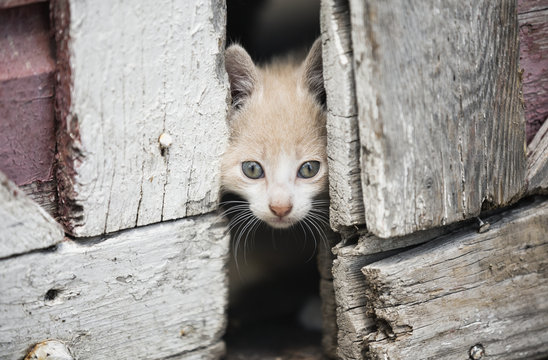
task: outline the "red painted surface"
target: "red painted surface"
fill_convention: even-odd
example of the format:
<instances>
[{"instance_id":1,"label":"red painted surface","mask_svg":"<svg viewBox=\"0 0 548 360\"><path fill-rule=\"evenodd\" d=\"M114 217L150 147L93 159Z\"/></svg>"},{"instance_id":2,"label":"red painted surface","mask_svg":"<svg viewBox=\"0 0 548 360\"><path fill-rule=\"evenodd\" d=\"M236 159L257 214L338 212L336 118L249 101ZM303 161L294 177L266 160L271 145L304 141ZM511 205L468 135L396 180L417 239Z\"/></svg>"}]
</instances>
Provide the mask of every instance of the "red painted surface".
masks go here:
<instances>
[{"instance_id":1,"label":"red painted surface","mask_svg":"<svg viewBox=\"0 0 548 360\"><path fill-rule=\"evenodd\" d=\"M521 14L529 12L536 11L548 8L548 0L518 0L518 13Z\"/></svg>"},{"instance_id":2,"label":"red painted surface","mask_svg":"<svg viewBox=\"0 0 548 360\"><path fill-rule=\"evenodd\" d=\"M0 0L0 9L4 9L19 6L42 2L47 2L47 0Z\"/></svg>"},{"instance_id":3,"label":"red painted surface","mask_svg":"<svg viewBox=\"0 0 548 360\"><path fill-rule=\"evenodd\" d=\"M17 184L22 185L37 181L47 181L52 179L55 150L55 128L53 103L54 97L54 78L55 62L53 56L49 26L49 11L47 2L33 5L14 8L0 11L0 74L0 170Z\"/></svg>"},{"instance_id":4,"label":"red painted surface","mask_svg":"<svg viewBox=\"0 0 548 360\"><path fill-rule=\"evenodd\" d=\"M523 70L523 95L525 106L525 113L527 124L527 142L529 143L548 116L548 0L524 0L519 2L519 8L521 12L518 16L520 31L520 66Z\"/></svg>"}]
</instances>

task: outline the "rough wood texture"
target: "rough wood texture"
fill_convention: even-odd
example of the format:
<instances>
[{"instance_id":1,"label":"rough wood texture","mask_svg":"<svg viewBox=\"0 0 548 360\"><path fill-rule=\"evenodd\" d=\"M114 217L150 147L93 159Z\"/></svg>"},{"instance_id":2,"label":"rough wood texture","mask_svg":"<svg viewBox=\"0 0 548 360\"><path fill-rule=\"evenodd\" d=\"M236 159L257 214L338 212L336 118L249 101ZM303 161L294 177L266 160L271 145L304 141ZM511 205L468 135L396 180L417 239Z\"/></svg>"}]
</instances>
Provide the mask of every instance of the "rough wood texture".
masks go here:
<instances>
[{"instance_id":1,"label":"rough wood texture","mask_svg":"<svg viewBox=\"0 0 548 360\"><path fill-rule=\"evenodd\" d=\"M90 236L151 223L209 212L215 208L218 199L220 154L224 151L227 134L226 121L228 87L223 58L226 8L223 1L131 1L100 1L92 5L80 0L55 0L53 4L53 17L55 25L60 73L56 95L59 124L58 145L60 170L58 174L60 203L59 211L68 230L78 236ZM165 132L173 138L171 147L162 148L158 139Z\"/></svg>"},{"instance_id":2,"label":"rough wood texture","mask_svg":"<svg viewBox=\"0 0 548 360\"><path fill-rule=\"evenodd\" d=\"M42 207L52 218L57 219L58 215L57 208L58 208L57 195L57 185L55 179L47 182L41 182L39 181L24 185L18 187L33 201Z\"/></svg>"},{"instance_id":3,"label":"rough wood texture","mask_svg":"<svg viewBox=\"0 0 548 360\"><path fill-rule=\"evenodd\" d=\"M535 137L528 147L528 167L527 171L528 191L531 193L548 193L548 122L545 122L538 132L537 132Z\"/></svg>"},{"instance_id":4,"label":"rough wood texture","mask_svg":"<svg viewBox=\"0 0 548 360\"><path fill-rule=\"evenodd\" d=\"M26 356L24 360L75 360L69 350L64 343L57 340L46 340L35 345L29 352Z\"/></svg>"},{"instance_id":5,"label":"rough wood texture","mask_svg":"<svg viewBox=\"0 0 548 360\"><path fill-rule=\"evenodd\" d=\"M484 203L490 207L508 204L525 190L525 125L519 93L517 8L514 0L494 1L484 0L467 3L457 0L441 2L433 0L416 2L350 0L350 4L361 152L362 176L367 226L370 231L383 238L402 235L416 231L450 223L478 215Z\"/></svg>"},{"instance_id":6,"label":"rough wood texture","mask_svg":"<svg viewBox=\"0 0 548 360\"><path fill-rule=\"evenodd\" d=\"M486 353L481 359L542 359L548 354L548 259L548 201L544 197L530 204L488 218L491 230L480 234L473 230L464 230L451 236L446 236L411 250L363 267L367 291L359 295L365 297L369 314L375 321L377 329L368 335L363 358L370 359L466 359L469 355L469 349L479 343Z\"/></svg>"},{"instance_id":7,"label":"rough wood texture","mask_svg":"<svg viewBox=\"0 0 548 360\"><path fill-rule=\"evenodd\" d=\"M545 0L518 0L518 12L519 14L536 11L541 10L548 8L548 2Z\"/></svg>"},{"instance_id":8,"label":"rough wood texture","mask_svg":"<svg viewBox=\"0 0 548 360\"><path fill-rule=\"evenodd\" d=\"M362 359L364 336L375 330L376 325L374 321L366 315L366 298L363 296L366 286L361 270L366 265L395 254L405 248L417 245L453 231L459 226L455 225L423 231L399 238L382 239L375 236L362 229L354 234L346 233L342 240L333 250L336 256L333 265L333 283L337 308L336 315L338 330L338 356L342 359Z\"/></svg>"},{"instance_id":9,"label":"rough wood texture","mask_svg":"<svg viewBox=\"0 0 548 360\"><path fill-rule=\"evenodd\" d=\"M350 30L350 15L347 0L322 0L321 5L321 19L324 80L327 96L327 109L328 157L330 181L330 221L332 228L336 230L357 224L363 224L365 220L359 161L360 145L359 141L356 103L354 91L355 87L352 59L352 48Z\"/></svg>"},{"instance_id":10,"label":"rough wood texture","mask_svg":"<svg viewBox=\"0 0 548 360\"><path fill-rule=\"evenodd\" d=\"M61 226L39 206L30 199L13 183L0 171L0 258L3 258L33 250L47 248L63 240L65 234ZM4 288L4 282L1 287Z\"/></svg>"},{"instance_id":11,"label":"rough wood texture","mask_svg":"<svg viewBox=\"0 0 548 360\"><path fill-rule=\"evenodd\" d=\"M30 346L45 339L54 338L65 342L77 359L162 359L169 356L182 359L196 359L192 352L214 345L216 349L225 327L227 284L225 270L229 237L223 224L216 223L216 215L205 215L200 217L185 219L123 231L105 238L94 238L79 242L68 240L61 243L54 250L30 253L0 261L0 310L2 321L0 327L0 359L22 359Z\"/></svg>"},{"instance_id":12,"label":"rough wood texture","mask_svg":"<svg viewBox=\"0 0 548 360\"><path fill-rule=\"evenodd\" d=\"M548 1L544 0L542 1L521 1L518 18L520 30L520 67L523 68L523 98L525 106L525 114L527 122L527 141L530 142L548 116L548 66Z\"/></svg>"},{"instance_id":13,"label":"rough wood texture","mask_svg":"<svg viewBox=\"0 0 548 360\"><path fill-rule=\"evenodd\" d=\"M0 154L0 170L18 185L28 184L37 181L48 181L52 179L55 150L54 87L55 62L51 48L51 36L47 3L16 8L0 11Z\"/></svg>"}]
</instances>

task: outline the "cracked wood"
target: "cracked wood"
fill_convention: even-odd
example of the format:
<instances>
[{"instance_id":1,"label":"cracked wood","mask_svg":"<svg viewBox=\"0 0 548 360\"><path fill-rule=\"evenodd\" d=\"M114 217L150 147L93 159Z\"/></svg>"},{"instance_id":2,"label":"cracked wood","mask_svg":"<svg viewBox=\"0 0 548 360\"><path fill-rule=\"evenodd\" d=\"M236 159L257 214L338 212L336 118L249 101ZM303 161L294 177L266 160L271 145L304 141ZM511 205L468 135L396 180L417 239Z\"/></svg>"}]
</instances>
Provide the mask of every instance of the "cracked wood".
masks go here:
<instances>
[{"instance_id":1,"label":"cracked wood","mask_svg":"<svg viewBox=\"0 0 548 360\"><path fill-rule=\"evenodd\" d=\"M365 359L444 359L467 358L469 349L477 343L485 349L486 359L542 359L548 352L548 271L548 238L548 198L541 197L513 209L487 218L491 226L488 232L478 233L476 229L464 229L458 233L443 237L413 249L365 266L362 270L365 277L365 300L369 318L376 326L366 337L363 349Z\"/></svg>"},{"instance_id":2,"label":"cracked wood","mask_svg":"<svg viewBox=\"0 0 548 360\"><path fill-rule=\"evenodd\" d=\"M217 215L205 215L122 231L107 237L90 238L80 242L67 239L48 251L27 253L0 261L0 312L2 320L0 327L0 359L22 359L32 344L48 339L61 340L69 347L77 359L219 359L223 351L221 337L225 328L225 312L227 293L227 281L225 267L228 254L229 236L224 223L218 223Z\"/></svg>"},{"instance_id":3,"label":"cracked wood","mask_svg":"<svg viewBox=\"0 0 548 360\"><path fill-rule=\"evenodd\" d=\"M433 0L416 2L350 0L350 6L361 154L361 164L367 228L379 237L388 238L455 222L478 215L483 206L505 206L517 198L525 191L525 123L520 98L518 31L516 2L512 0L496 1L483 0L466 3L456 0L441 2Z\"/></svg>"},{"instance_id":4,"label":"cracked wood","mask_svg":"<svg viewBox=\"0 0 548 360\"><path fill-rule=\"evenodd\" d=\"M0 259L29 251L46 248L62 241L65 235L61 226L43 209L37 204L25 195L23 191L20 189L0 171ZM4 282L1 287L4 289Z\"/></svg>"},{"instance_id":5,"label":"cracked wood","mask_svg":"<svg viewBox=\"0 0 548 360\"><path fill-rule=\"evenodd\" d=\"M363 198L361 186L361 176L359 160L360 143L358 133L358 126L353 66L352 62L353 58L350 31L350 14L347 0L323 0L321 4L321 13L323 72L327 98L327 147L330 182L330 221L332 228L336 230L365 222Z\"/></svg>"},{"instance_id":6,"label":"cracked wood","mask_svg":"<svg viewBox=\"0 0 548 360\"><path fill-rule=\"evenodd\" d=\"M68 231L77 236L93 236L142 225L210 212L215 209L218 198L220 154L224 151L227 135L226 121L228 88L223 59L226 8L222 1L140 1L128 3L120 0L89 3L77 0L57 0L52 3L58 54L57 112L60 123L58 135L59 169L57 176L59 183L59 212ZM168 148L160 147L159 138L164 133L172 136L173 142Z\"/></svg>"}]
</instances>

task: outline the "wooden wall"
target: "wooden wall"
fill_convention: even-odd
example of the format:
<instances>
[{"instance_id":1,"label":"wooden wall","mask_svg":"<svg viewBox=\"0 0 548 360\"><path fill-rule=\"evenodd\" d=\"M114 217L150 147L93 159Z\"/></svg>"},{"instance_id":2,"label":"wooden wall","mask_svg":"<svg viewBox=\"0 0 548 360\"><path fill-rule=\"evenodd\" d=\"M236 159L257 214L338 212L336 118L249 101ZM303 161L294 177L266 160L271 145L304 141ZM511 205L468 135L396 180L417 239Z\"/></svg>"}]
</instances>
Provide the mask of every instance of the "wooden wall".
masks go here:
<instances>
[{"instance_id":1,"label":"wooden wall","mask_svg":"<svg viewBox=\"0 0 548 360\"><path fill-rule=\"evenodd\" d=\"M548 221L545 196L516 204L520 198L548 192L548 125L535 126L547 103L543 89L546 76L544 34L546 3L531 1L422 2L323 0L322 5L322 36L328 111L328 152L330 164L331 226L341 234L342 240L333 250L332 276L335 304L324 315L336 314L337 331L337 359L477 358L509 359L541 358L548 353L543 340L547 335L546 228Z\"/></svg>"},{"instance_id":2,"label":"wooden wall","mask_svg":"<svg viewBox=\"0 0 548 360\"><path fill-rule=\"evenodd\" d=\"M223 355L227 285L226 263L230 241L225 222L215 214L219 188L219 159L227 140L228 81L224 69L225 21L226 9L223 2L179 1L171 2L54 0L28 6L27 1L0 1L0 49L0 77L0 305L0 359L22 359L34 344L40 343L27 358L34 358L49 345L61 359L218 359ZM44 189L54 194L48 214L32 201L48 196Z\"/></svg>"}]
</instances>

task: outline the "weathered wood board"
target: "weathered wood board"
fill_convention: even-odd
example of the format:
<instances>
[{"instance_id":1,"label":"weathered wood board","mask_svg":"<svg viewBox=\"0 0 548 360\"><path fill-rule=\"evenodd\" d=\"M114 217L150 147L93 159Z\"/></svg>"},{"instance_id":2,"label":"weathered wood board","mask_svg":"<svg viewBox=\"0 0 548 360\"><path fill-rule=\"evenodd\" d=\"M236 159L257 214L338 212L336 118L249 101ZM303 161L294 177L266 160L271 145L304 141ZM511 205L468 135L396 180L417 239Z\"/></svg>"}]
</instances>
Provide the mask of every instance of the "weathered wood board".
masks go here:
<instances>
[{"instance_id":1,"label":"weathered wood board","mask_svg":"<svg viewBox=\"0 0 548 360\"><path fill-rule=\"evenodd\" d=\"M219 355L220 338L224 332L227 283L225 270L229 237L224 223L217 223L217 215L205 215L123 231L106 237L93 238L82 241L65 240L52 250L25 254L0 261L0 359L22 359L31 345L51 338L64 341L77 359L159 359L171 356L182 359L201 358L192 351L213 346Z\"/></svg>"},{"instance_id":2,"label":"weathered wood board","mask_svg":"<svg viewBox=\"0 0 548 360\"><path fill-rule=\"evenodd\" d=\"M484 0L467 3L458 0L409 2L378 0L367 1L351 0L350 5L361 154L361 163L366 221L369 230L380 237L386 238L459 221L479 214L483 203L489 207L507 205L525 191L525 125L520 97L518 33L516 4L514 0L494 1Z\"/></svg>"},{"instance_id":3,"label":"weathered wood board","mask_svg":"<svg viewBox=\"0 0 548 360\"><path fill-rule=\"evenodd\" d=\"M453 225L419 232L402 237L386 239L382 239L368 233L366 229L361 229L355 233L345 233L342 240L333 250L336 257L333 263L333 284L337 308L336 315L338 330L338 356L342 359L362 359L364 336L370 333L376 329L376 324L366 313L366 307L367 301L364 295L366 286L361 270L366 265L395 254L403 249L423 243L445 234L450 233L459 227L459 223Z\"/></svg>"},{"instance_id":4,"label":"weathered wood board","mask_svg":"<svg viewBox=\"0 0 548 360\"><path fill-rule=\"evenodd\" d=\"M324 82L327 96L327 123L328 145L327 149L330 179L330 222L333 229L338 230L344 227L365 223L365 220L359 161L360 144L358 133L357 106L356 107L351 36L350 31L350 14L347 0L322 0L321 6L322 50Z\"/></svg>"},{"instance_id":5,"label":"weathered wood board","mask_svg":"<svg viewBox=\"0 0 548 360\"><path fill-rule=\"evenodd\" d=\"M60 207L59 211L67 230L77 236L91 236L133 227L213 211L218 200L220 155L224 150L227 134L226 122L228 87L223 58L226 9L223 0L205 1L100 1L91 3L77 0L55 0L52 7L58 53L59 82L56 90L58 117L60 121L58 134Z\"/></svg>"},{"instance_id":6,"label":"weathered wood board","mask_svg":"<svg viewBox=\"0 0 548 360\"><path fill-rule=\"evenodd\" d=\"M527 174L528 188L528 193L548 193L548 122L546 121L536 134L528 147L528 156L527 160L528 164Z\"/></svg>"},{"instance_id":7,"label":"weathered wood board","mask_svg":"<svg viewBox=\"0 0 548 360\"><path fill-rule=\"evenodd\" d=\"M366 359L446 359L467 358L472 347L479 344L485 353L482 359L542 359L548 354L548 241L548 199L540 198L533 202L488 218L491 230L481 233L467 229L450 236L446 236L413 249L368 265L363 268L366 285L364 295L368 313L378 327L368 335L363 351Z\"/></svg>"},{"instance_id":8,"label":"weathered wood board","mask_svg":"<svg viewBox=\"0 0 548 360\"><path fill-rule=\"evenodd\" d=\"M48 5L43 3L0 11L0 170L18 185L50 181L53 177L53 168L56 144L55 137L54 102L54 87L55 61L51 47L52 38L49 23ZM0 8L4 5L0 1Z\"/></svg>"},{"instance_id":9,"label":"weathered wood board","mask_svg":"<svg viewBox=\"0 0 548 360\"><path fill-rule=\"evenodd\" d=\"M44 210L30 199L12 182L0 171L0 258L3 258L33 250L46 248L60 242L64 239L65 234L62 227Z\"/></svg>"},{"instance_id":10,"label":"weathered wood board","mask_svg":"<svg viewBox=\"0 0 548 360\"><path fill-rule=\"evenodd\" d=\"M548 66L548 1L519 1L518 17L520 33L520 66L523 70L523 98L525 106L525 114L527 122L527 140L529 143L548 116Z\"/></svg>"}]
</instances>

